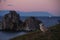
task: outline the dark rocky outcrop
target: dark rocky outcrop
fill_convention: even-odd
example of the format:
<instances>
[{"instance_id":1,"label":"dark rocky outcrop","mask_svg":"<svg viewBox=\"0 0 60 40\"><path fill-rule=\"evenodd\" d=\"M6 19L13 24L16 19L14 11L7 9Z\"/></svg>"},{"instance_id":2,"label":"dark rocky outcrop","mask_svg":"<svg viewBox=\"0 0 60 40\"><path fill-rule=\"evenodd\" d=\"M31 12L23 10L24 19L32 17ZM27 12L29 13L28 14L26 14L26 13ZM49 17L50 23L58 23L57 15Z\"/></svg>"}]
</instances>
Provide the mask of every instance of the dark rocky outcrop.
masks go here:
<instances>
[{"instance_id":1,"label":"dark rocky outcrop","mask_svg":"<svg viewBox=\"0 0 60 40\"><path fill-rule=\"evenodd\" d=\"M27 18L23 23L20 19L19 13L18 15L16 12L17 11L10 11L8 14L4 15L4 16L2 20L2 30L11 31L20 31L18 30L23 31L36 31L34 30L40 29L40 28L39 24L42 23L42 22L34 17L31 17Z\"/></svg>"},{"instance_id":2,"label":"dark rocky outcrop","mask_svg":"<svg viewBox=\"0 0 60 40\"><path fill-rule=\"evenodd\" d=\"M41 20L35 19L35 17L29 17L29 18L25 20L23 26L24 30L31 31L33 31L39 29L40 26L38 25L43 22L39 21Z\"/></svg>"},{"instance_id":3,"label":"dark rocky outcrop","mask_svg":"<svg viewBox=\"0 0 60 40\"><path fill-rule=\"evenodd\" d=\"M2 29L4 30L8 30L12 31L10 30L15 31L22 29L21 28L22 20L21 22L19 14L16 13L16 11L10 11L8 14L4 15L2 22Z\"/></svg>"},{"instance_id":4,"label":"dark rocky outcrop","mask_svg":"<svg viewBox=\"0 0 60 40\"><path fill-rule=\"evenodd\" d=\"M60 24L60 20L58 20L59 25Z\"/></svg>"}]
</instances>

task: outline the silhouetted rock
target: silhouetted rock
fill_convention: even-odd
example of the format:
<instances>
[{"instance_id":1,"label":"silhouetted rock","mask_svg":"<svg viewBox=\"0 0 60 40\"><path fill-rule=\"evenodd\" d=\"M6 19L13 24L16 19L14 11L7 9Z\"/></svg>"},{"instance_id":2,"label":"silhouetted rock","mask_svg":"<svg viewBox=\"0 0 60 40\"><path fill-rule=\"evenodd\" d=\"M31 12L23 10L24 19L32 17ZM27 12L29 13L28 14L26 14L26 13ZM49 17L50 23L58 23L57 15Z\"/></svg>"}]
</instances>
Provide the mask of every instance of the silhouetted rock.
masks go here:
<instances>
[{"instance_id":1,"label":"silhouetted rock","mask_svg":"<svg viewBox=\"0 0 60 40\"><path fill-rule=\"evenodd\" d=\"M29 17L31 18L26 19L23 25L24 26L24 30L31 31L33 31L39 29L39 24L42 22L37 19L34 18L36 17Z\"/></svg>"},{"instance_id":2,"label":"silhouetted rock","mask_svg":"<svg viewBox=\"0 0 60 40\"><path fill-rule=\"evenodd\" d=\"M2 25L2 29L4 30L8 30L12 31L10 30L14 31L12 30L16 31L20 30L20 29L22 22L20 19L19 13L18 15L16 12L17 11L11 11L3 17Z\"/></svg>"},{"instance_id":3,"label":"silhouetted rock","mask_svg":"<svg viewBox=\"0 0 60 40\"><path fill-rule=\"evenodd\" d=\"M58 20L59 25L60 24L60 20Z\"/></svg>"}]
</instances>

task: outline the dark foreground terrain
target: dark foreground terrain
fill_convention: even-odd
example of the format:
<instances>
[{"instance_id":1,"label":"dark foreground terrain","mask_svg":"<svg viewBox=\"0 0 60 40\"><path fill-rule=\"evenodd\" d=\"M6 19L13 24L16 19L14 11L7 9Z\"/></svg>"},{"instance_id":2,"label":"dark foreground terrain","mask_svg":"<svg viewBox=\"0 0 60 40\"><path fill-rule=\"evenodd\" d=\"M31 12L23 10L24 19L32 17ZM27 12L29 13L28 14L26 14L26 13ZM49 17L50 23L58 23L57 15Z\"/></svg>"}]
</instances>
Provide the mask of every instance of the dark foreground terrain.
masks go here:
<instances>
[{"instance_id":1,"label":"dark foreground terrain","mask_svg":"<svg viewBox=\"0 0 60 40\"><path fill-rule=\"evenodd\" d=\"M28 34L21 36L15 37L17 38L9 39L11 40L60 40L60 24L58 24L49 28L50 32L48 32L44 33L39 30L38 30L34 32L29 32Z\"/></svg>"}]
</instances>

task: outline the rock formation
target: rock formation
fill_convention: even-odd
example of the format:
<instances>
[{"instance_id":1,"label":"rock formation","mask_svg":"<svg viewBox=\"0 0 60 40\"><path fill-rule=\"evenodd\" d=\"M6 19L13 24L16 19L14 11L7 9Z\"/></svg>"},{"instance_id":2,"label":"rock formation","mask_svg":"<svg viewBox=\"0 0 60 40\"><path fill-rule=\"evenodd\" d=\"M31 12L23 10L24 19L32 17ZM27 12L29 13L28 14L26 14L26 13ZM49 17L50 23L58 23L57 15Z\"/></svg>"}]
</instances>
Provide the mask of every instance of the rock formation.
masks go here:
<instances>
[{"instance_id":1,"label":"rock formation","mask_svg":"<svg viewBox=\"0 0 60 40\"><path fill-rule=\"evenodd\" d=\"M5 30L14 30L15 31L20 29L21 28L22 20L21 22L19 14L16 13L16 11L10 11L8 14L4 15L2 22L2 29Z\"/></svg>"},{"instance_id":2,"label":"rock formation","mask_svg":"<svg viewBox=\"0 0 60 40\"><path fill-rule=\"evenodd\" d=\"M60 24L60 20L58 20L59 25Z\"/></svg>"},{"instance_id":3,"label":"rock formation","mask_svg":"<svg viewBox=\"0 0 60 40\"><path fill-rule=\"evenodd\" d=\"M23 25L25 30L29 31L33 31L39 29L39 24L42 22L37 19L34 18L36 17L31 17L27 19L26 19Z\"/></svg>"},{"instance_id":4,"label":"rock formation","mask_svg":"<svg viewBox=\"0 0 60 40\"><path fill-rule=\"evenodd\" d=\"M47 32L48 30L43 23L39 24L40 26L40 30L43 32Z\"/></svg>"}]
</instances>

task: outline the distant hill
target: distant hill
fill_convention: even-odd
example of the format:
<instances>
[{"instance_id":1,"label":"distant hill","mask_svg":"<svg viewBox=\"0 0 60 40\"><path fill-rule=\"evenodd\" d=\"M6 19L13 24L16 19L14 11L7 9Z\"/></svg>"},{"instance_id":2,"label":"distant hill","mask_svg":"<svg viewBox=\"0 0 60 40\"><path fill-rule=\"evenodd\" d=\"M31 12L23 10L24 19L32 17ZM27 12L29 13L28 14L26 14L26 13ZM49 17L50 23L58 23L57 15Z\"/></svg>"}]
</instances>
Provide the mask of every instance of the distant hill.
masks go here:
<instances>
[{"instance_id":1,"label":"distant hill","mask_svg":"<svg viewBox=\"0 0 60 40\"><path fill-rule=\"evenodd\" d=\"M1 10L0 12L0 16L4 16L6 14L10 12L7 10Z\"/></svg>"},{"instance_id":2,"label":"distant hill","mask_svg":"<svg viewBox=\"0 0 60 40\"><path fill-rule=\"evenodd\" d=\"M15 11L21 15L19 16L53 16L53 15L47 12L25 12ZM10 10L3 10L1 11L0 12L0 16L2 16L10 12L8 11Z\"/></svg>"},{"instance_id":3,"label":"distant hill","mask_svg":"<svg viewBox=\"0 0 60 40\"><path fill-rule=\"evenodd\" d=\"M47 12L18 12L16 13L20 13L21 16L53 16L53 15Z\"/></svg>"}]
</instances>

